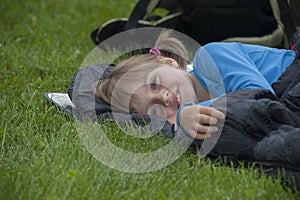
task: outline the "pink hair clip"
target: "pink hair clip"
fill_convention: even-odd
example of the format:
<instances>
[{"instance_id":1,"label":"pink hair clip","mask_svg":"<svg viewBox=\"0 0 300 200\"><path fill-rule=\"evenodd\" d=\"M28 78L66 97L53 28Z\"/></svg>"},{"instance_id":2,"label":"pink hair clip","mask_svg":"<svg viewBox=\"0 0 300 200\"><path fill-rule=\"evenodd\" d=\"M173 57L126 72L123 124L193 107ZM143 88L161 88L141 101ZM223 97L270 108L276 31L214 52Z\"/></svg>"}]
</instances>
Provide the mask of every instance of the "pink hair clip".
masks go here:
<instances>
[{"instance_id":1,"label":"pink hair clip","mask_svg":"<svg viewBox=\"0 0 300 200\"><path fill-rule=\"evenodd\" d=\"M151 48L149 52L154 55L160 55L161 53L159 49L155 48Z\"/></svg>"}]
</instances>

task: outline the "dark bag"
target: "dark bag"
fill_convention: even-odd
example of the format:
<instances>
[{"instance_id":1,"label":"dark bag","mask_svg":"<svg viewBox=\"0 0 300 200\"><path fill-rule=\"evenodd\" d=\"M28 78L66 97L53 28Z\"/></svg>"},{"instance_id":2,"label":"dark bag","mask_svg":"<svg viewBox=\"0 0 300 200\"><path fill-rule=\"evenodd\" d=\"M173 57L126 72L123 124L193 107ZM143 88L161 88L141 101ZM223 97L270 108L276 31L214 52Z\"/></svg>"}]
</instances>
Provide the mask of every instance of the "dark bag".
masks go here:
<instances>
[{"instance_id":1,"label":"dark bag","mask_svg":"<svg viewBox=\"0 0 300 200\"><path fill-rule=\"evenodd\" d=\"M231 41L263 45L273 47L278 47L289 48L289 39L296 30L294 20L290 6L286 0L253 0L251 1L229 0L145 0L139 0L129 18L125 18L113 19L108 21L100 27L91 32L91 37L95 44L99 44L109 37L123 31L141 27L158 27L174 29L191 37L202 45L210 42L221 41ZM166 9L167 13L165 16L159 16L153 13L158 8Z\"/></svg>"}]
</instances>

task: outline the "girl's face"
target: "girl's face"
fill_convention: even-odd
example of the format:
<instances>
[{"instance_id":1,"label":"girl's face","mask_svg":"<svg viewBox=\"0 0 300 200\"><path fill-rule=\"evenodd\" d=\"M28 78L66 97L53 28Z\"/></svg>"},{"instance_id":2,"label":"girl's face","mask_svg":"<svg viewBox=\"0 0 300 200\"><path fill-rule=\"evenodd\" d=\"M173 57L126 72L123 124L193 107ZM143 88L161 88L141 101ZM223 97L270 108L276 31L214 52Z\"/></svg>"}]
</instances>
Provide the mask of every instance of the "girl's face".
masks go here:
<instances>
[{"instance_id":1,"label":"girl's face","mask_svg":"<svg viewBox=\"0 0 300 200\"><path fill-rule=\"evenodd\" d=\"M146 114L157 115L165 119L166 119L176 114L181 105L188 102L196 102L197 99L194 87L188 73L182 70L177 69L172 67L165 66L161 66L148 73L146 76L139 85L133 81L127 85L130 89L134 87L137 88L133 91L133 95L130 101L130 106L132 111L138 113L142 114Z\"/></svg>"}]
</instances>

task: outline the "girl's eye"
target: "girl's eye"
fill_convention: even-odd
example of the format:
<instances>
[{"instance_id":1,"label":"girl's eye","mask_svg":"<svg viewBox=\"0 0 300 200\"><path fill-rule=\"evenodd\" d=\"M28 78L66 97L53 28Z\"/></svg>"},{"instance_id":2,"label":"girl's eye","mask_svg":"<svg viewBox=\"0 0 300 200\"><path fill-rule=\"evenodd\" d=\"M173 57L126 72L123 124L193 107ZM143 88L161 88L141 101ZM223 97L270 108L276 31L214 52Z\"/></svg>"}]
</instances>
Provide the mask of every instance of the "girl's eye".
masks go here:
<instances>
[{"instance_id":1,"label":"girl's eye","mask_svg":"<svg viewBox=\"0 0 300 200\"><path fill-rule=\"evenodd\" d=\"M150 110L151 115L157 116L157 105L154 105L151 110L151 112Z\"/></svg>"},{"instance_id":2,"label":"girl's eye","mask_svg":"<svg viewBox=\"0 0 300 200\"><path fill-rule=\"evenodd\" d=\"M152 90L156 90L158 85L158 82L156 74L151 81L150 85Z\"/></svg>"}]
</instances>

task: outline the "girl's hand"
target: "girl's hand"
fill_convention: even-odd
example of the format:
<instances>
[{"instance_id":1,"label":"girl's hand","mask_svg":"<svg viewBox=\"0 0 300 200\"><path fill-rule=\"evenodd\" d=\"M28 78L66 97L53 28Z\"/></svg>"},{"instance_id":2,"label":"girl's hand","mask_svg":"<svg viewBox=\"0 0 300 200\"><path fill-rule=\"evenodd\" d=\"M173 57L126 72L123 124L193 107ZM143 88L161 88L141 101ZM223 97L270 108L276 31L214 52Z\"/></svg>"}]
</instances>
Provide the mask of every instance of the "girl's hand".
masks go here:
<instances>
[{"instance_id":1,"label":"girl's hand","mask_svg":"<svg viewBox=\"0 0 300 200\"><path fill-rule=\"evenodd\" d=\"M190 106L187 106L183 108L179 114L178 119L181 128L182 128L193 138L201 140L204 139L211 134L217 131L218 131L218 127L216 125L219 119L224 119L225 115L221 112L215 109L215 108L198 105L194 105Z\"/></svg>"}]
</instances>

